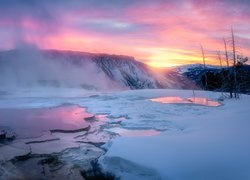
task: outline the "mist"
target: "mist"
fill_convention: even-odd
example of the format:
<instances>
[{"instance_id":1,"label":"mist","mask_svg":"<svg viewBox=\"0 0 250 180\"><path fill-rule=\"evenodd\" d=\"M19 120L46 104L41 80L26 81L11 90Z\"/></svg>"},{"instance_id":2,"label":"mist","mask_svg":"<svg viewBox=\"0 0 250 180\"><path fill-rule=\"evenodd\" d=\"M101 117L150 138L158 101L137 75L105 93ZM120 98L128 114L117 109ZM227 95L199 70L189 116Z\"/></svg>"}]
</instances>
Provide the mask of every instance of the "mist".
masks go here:
<instances>
[{"instance_id":1,"label":"mist","mask_svg":"<svg viewBox=\"0 0 250 180\"><path fill-rule=\"evenodd\" d=\"M0 52L0 89L11 88L33 88L38 87L77 88L81 88L91 90L110 90L121 89L122 87L115 82L108 78L96 65L89 57L83 57L77 62L78 59L72 61L66 54L62 56L58 57L53 56L53 52L50 56L43 51L32 45L22 45L13 50Z\"/></svg>"}]
</instances>

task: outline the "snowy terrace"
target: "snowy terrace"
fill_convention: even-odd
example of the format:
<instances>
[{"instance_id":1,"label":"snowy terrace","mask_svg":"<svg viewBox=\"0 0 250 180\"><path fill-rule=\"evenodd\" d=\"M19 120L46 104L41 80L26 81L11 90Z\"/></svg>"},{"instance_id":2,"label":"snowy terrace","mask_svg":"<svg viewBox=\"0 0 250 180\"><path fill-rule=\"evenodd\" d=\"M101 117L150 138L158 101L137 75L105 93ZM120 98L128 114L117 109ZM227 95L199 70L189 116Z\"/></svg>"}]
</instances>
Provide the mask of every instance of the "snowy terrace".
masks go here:
<instances>
[{"instance_id":1,"label":"snowy terrace","mask_svg":"<svg viewBox=\"0 0 250 180\"><path fill-rule=\"evenodd\" d=\"M26 155L32 149L30 161L37 155L60 153L60 158L69 164L69 169L75 164L84 169L88 165L79 163L85 159L91 160L96 159L104 172L109 172L122 179L225 179L239 179L246 180L250 178L250 144L248 139L250 135L249 109L250 105L250 97L243 94L239 100L229 99L218 102L222 94L206 91L195 91L195 98L207 98L196 103L192 91L184 90L138 90L119 92L91 92L85 93L71 89L64 92L55 93L54 91L43 93L38 96L30 92L28 97L24 97L22 93L2 95L0 103L0 113L13 110L17 112L26 109L42 112L46 109L57 109L49 114L49 118L58 119L56 123L49 124L45 123L45 129L36 129L41 133L39 137L28 137L24 139L19 136L13 141L6 144L2 143L0 147L2 162L10 160L17 156ZM1 125L21 134L26 131L15 126L15 115L9 120L0 116ZM20 164L15 170L5 163L1 171L2 177L11 177L8 171L15 171L13 175L24 175L22 171L25 164ZM49 131L53 129L79 129L89 127L91 129L68 133ZM164 103L160 101L154 102L153 98L179 97L174 99L178 103ZM57 116L59 111L66 107L61 118ZM212 106L205 105L200 102L212 102ZM85 153L87 148L92 154ZM67 94L73 94L69 98ZM29 127L28 132L31 128L35 127ZM180 101L184 99L184 103Z\"/></svg>"}]
</instances>

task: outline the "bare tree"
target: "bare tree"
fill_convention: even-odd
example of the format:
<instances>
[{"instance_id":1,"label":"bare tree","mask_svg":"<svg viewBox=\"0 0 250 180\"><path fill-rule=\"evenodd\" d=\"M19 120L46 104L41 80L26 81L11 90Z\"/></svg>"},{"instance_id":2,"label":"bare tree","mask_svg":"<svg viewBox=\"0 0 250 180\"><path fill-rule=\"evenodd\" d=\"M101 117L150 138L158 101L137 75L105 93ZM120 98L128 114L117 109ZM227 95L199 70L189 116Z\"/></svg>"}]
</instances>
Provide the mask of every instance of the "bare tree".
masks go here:
<instances>
[{"instance_id":1,"label":"bare tree","mask_svg":"<svg viewBox=\"0 0 250 180\"><path fill-rule=\"evenodd\" d=\"M225 55L227 66L228 71L229 71L226 76L226 82L225 87L227 87L228 85L229 90L230 98L233 98L233 90L234 86L232 82L231 81L231 76L230 78L231 70L230 72L229 66L229 59L228 52L227 43L224 37L223 39L225 51Z\"/></svg>"},{"instance_id":2,"label":"bare tree","mask_svg":"<svg viewBox=\"0 0 250 180\"><path fill-rule=\"evenodd\" d=\"M249 81L245 78L249 77L247 73L247 72L243 66L248 61L248 57L243 56L238 54L235 38L234 31L232 27L231 30L231 36L230 41L227 41L223 38L224 45L225 51L225 56L226 64L227 68L224 68L221 53L219 50L217 53L218 58L220 65L221 70L215 73L206 71L206 59L203 47L204 46L200 45L202 54L204 70L204 73L202 77L202 82L205 87L203 88L206 89L216 89L220 88L220 91L228 91L230 94L230 98L239 98L239 92L243 92L246 91ZM231 48L232 49L228 50L227 42L228 44L230 42L231 46ZM232 63L229 62L231 61ZM212 86L215 85L214 87Z\"/></svg>"},{"instance_id":3,"label":"bare tree","mask_svg":"<svg viewBox=\"0 0 250 180\"><path fill-rule=\"evenodd\" d=\"M223 38L224 43L225 53L226 59L227 67L229 67L229 62L228 53L227 46L225 38Z\"/></svg>"},{"instance_id":4,"label":"bare tree","mask_svg":"<svg viewBox=\"0 0 250 180\"><path fill-rule=\"evenodd\" d=\"M236 67L237 63L237 57L236 53L235 38L233 28L231 28L231 33L232 43L232 47L233 63L233 68L234 84L234 97L237 98L239 97L238 90L237 75L237 71Z\"/></svg>"},{"instance_id":5,"label":"bare tree","mask_svg":"<svg viewBox=\"0 0 250 180\"><path fill-rule=\"evenodd\" d=\"M224 94L223 96L224 82L225 81L224 74L224 70L222 64L221 52L219 51L217 51L218 61L219 59L220 65L220 69L221 73L220 74L220 78L222 79L221 84L221 98L223 99Z\"/></svg>"},{"instance_id":6,"label":"bare tree","mask_svg":"<svg viewBox=\"0 0 250 180\"><path fill-rule=\"evenodd\" d=\"M237 61L236 57L236 53L235 40L233 28L231 26L231 32L232 44L232 48L233 60L233 64L234 68L236 65L236 61Z\"/></svg>"},{"instance_id":7,"label":"bare tree","mask_svg":"<svg viewBox=\"0 0 250 180\"><path fill-rule=\"evenodd\" d=\"M220 67L222 70L222 65L221 52L219 51L217 51L217 55L220 63Z\"/></svg>"},{"instance_id":8,"label":"bare tree","mask_svg":"<svg viewBox=\"0 0 250 180\"><path fill-rule=\"evenodd\" d=\"M205 74L204 72L205 82L205 88L206 90L208 86L207 79L206 66L206 61L205 56L204 49L202 45L200 45L202 54L203 63Z\"/></svg>"}]
</instances>

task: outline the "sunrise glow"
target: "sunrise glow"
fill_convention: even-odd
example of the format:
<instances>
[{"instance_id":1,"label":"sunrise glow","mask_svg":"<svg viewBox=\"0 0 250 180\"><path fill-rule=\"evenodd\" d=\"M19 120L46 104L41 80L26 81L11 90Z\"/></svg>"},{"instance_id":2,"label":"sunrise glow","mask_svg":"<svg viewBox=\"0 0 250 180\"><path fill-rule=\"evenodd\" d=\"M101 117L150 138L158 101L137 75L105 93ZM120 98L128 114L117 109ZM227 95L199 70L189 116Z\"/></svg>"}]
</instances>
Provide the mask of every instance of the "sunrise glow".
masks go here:
<instances>
[{"instance_id":1,"label":"sunrise glow","mask_svg":"<svg viewBox=\"0 0 250 180\"><path fill-rule=\"evenodd\" d=\"M223 38L230 38L230 28L234 27L237 43L240 53L249 56L250 24L249 1L233 1L235 0L223 1L218 0L208 1L188 0L166 1L158 0L132 1L110 1L106 2L102 1L34 1L34 3L27 3L24 1L13 1L13 3L2 3L0 7L1 14L0 21L0 50L14 49L20 42L31 43L42 49L53 49L83 51L101 53L120 54L134 56L137 60L148 64L152 66L162 67L194 63L202 63L200 48L201 43L204 47L208 64L219 64L215 51L224 51Z\"/></svg>"}]
</instances>

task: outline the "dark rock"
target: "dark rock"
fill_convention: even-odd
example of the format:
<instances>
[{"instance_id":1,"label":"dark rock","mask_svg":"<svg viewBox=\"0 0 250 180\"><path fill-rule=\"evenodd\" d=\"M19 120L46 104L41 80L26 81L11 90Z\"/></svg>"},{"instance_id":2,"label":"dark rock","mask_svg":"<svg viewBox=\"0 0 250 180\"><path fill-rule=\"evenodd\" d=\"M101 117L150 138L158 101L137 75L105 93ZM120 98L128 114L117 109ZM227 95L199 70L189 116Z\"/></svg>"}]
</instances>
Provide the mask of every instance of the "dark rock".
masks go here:
<instances>
[{"instance_id":1,"label":"dark rock","mask_svg":"<svg viewBox=\"0 0 250 180\"><path fill-rule=\"evenodd\" d=\"M60 140L60 138L53 138L55 139L51 139L36 141L32 141L26 142L26 144L30 144L41 143L47 142Z\"/></svg>"},{"instance_id":2,"label":"dark rock","mask_svg":"<svg viewBox=\"0 0 250 180\"><path fill-rule=\"evenodd\" d=\"M95 115L92 116L84 118L85 121L92 121L96 120Z\"/></svg>"},{"instance_id":3,"label":"dark rock","mask_svg":"<svg viewBox=\"0 0 250 180\"><path fill-rule=\"evenodd\" d=\"M31 158L31 154L29 151L29 153L24 155L18 156L15 157L12 161L12 162L23 161L27 160L27 159Z\"/></svg>"},{"instance_id":4,"label":"dark rock","mask_svg":"<svg viewBox=\"0 0 250 180\"><path fill-rule=\"evenodd\" d=\"M1 133L0 131L0 140L5 140L6 138L6 133L2 131Z\"/></svg>"},{"instance_id":5,"label":"dark rock","mask_svg":"<svg viewBox=\"0 0 250 180\"><path fill-rule=\"evenodd\" d=\"M91 163L92 169L88 171L81 171L81 174L84 179L89 180L112 180L119 179L119 178L112 174L108 172L106 172L104 173L101 169L98 163L96 162L98 161L94 161Z\"/></svg>"},{"instance_id":6,"label":"dark rock","mask_svg":"<svg viewBox=\"0 0 250 180\"><path fill-rule=\"evenodd\" d=\"M73 133L85 131L89 131L91 127L90 124L88 127L72 130L68 130L58 129L50 130L51 133Z\"/></svg>"}]
</instances>

